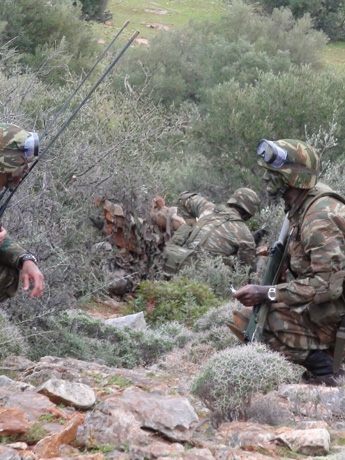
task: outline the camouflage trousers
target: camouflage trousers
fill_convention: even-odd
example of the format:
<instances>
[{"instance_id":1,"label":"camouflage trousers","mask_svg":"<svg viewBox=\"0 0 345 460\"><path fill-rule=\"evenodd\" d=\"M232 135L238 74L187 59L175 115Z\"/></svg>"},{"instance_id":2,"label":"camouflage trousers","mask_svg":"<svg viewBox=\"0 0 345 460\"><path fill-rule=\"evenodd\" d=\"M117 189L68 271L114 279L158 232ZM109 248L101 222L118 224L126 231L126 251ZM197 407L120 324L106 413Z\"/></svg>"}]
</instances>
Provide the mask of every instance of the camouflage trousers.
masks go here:
<instances>
[{"instance_id":1,"label":"camouflage trousers","mask_svg":"<svg viewBox=\"0 0 345 460\"><path fill-rule=\"evenodd\" d=\"M289 360L297 364L301 364L306 358L311 350L322 349L333 349L335 342L335 338L339 323L319 326L311 321L307 308L298 311L288 307L282 303L273 303L267 316L262 338L262 342L266 343L269 348L273 350L281 353ZM240 310L241 314L249 320L252 310L251 308L245 307Z\"/></svg>"},{"instance_id":2,"label":"camouflage trousers","mask_svg":"<svg viewBox=\"0 0 345 460\"><path fill-rule=\"evenodd\" d=\"M20 270L13 268L0 264L0 302L3 302L9 298L14 297L16 294L18 289L20 277Z\"/></svg>"}]
</instances>

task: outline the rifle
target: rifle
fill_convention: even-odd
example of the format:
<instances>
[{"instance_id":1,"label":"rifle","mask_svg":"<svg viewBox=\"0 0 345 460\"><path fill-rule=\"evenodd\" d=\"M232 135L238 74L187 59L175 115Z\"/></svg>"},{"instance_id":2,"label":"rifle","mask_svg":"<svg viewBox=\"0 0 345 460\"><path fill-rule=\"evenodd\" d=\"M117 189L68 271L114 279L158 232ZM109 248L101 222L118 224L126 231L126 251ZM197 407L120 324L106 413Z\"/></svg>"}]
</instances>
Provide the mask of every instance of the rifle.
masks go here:
<instances>
[{"instance_id":1,"label":"rifle","mask_svg":"<svg viewBox=\"0 0 345 460\"><path fill-rule=\"evenodd\" d=\"M286 253L289 230L289 219L285 216L278 239L271 247L269 253L269 257L265 272L262 280L261 285L275 285L279 279ZM271 303L267 302L253 306L253 311L246 330L244 333L244 341L249 342L260 341L264 325L268 311Z\"/></svg>"}]
</instances>

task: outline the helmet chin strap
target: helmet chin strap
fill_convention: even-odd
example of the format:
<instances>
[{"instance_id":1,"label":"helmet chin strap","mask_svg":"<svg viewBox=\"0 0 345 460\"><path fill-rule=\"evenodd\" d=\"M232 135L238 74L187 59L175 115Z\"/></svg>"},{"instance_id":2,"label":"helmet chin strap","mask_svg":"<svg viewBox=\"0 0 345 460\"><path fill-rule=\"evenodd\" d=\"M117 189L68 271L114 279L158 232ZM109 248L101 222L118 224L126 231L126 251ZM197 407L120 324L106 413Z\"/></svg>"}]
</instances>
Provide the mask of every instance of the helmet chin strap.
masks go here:
<instances>
[{"instance_id":1,"label":"helmet chin strap","mask_svg":"<svg viewBox=\"0 0 345 460\"><path fill-rule=\"evenodd\" d=\"M277 203L282 198L284 194L287 190L289 187L289 185L284 183L278 188L277 188L275 193L268 196L271 198Z\"/></svg>"},{"instance_id":2,"label":"helmet chin strap","mask_svg":"<svg viewBox=\"0 0 345 460\"><path fill-rule=\"evenodd\" d=\"M284 193L286 192L289 187L287 184L284 184L282 187L277 190L276 199L279 200L283 197Z\"/></svg>"}]
</instances>

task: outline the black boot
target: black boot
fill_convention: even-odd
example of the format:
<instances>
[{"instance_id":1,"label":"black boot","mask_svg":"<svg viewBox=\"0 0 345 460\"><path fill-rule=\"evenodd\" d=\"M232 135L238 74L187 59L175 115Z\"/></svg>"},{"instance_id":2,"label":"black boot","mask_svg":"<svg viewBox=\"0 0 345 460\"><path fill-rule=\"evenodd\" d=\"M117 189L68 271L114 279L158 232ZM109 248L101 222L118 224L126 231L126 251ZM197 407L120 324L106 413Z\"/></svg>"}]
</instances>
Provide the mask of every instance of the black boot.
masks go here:
<instances>
[{"instance_id":1,"label":"black boot","mask_svg":"<svg viewBox=\"0 0 345 460\"><path fill-rule=\"evenodd\" d=\"M345 376L345 371L341 369L335 375L333 372L333 358L329 355L323 350L312 350L309 354L305 361L301 365L308 370L302 374L302 382L312 384L318 385L323 384L327 386L340 386L338 381L339 377Z\"/></svg>"}]
</instances>

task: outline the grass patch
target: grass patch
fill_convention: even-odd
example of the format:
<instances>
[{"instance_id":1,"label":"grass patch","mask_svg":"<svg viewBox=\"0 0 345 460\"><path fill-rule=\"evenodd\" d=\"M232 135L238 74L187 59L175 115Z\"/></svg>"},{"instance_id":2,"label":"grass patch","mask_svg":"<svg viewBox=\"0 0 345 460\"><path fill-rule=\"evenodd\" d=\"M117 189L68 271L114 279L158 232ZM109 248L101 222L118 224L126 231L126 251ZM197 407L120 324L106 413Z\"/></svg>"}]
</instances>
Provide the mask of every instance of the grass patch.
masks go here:
<instances>
[{"instance_id":1,"label":"grass patch","mask_svg":"<svg viewBox=\"0 0 345 460\"><path fill-rule=\"evenodd\" d=\"M132 384L130 381L120 375L113 375L115 376L111 376L107 381L107 384L110 385L115 385L119 386L122 391L131 386Z\"/></svg>"},{"instance_id":2,"label":"grass patch","mask_svg":"<svg viewBox=\"0 0 345 460\"><path fill-rule=\"evenodd\" d=\"M337 68L343 67L345 64L345 42L332 42L327 45L326 48L325 52L323 53L323 57L324 63L328 66L333 66Z\"/></svg>"},{"instance_id":3,"label":"grass patch","mask_svg":"<svg viewBox=\"0 0 345 460\"><path fill-rule=\"evenodd\" d=\"M146 1L138 2L138 0L109 0L108 9L113 16L112 20L113 26L109 26L102 24L94 24L97 36L109 42L128 19L130 23L120 37L123 41L129 39L136 29L140 32L138 38L151 40L161 28L172 29L178 28L185 24L191 19L200 20L220 18L225 11L224 3L220 0L211 1L207 0L159 0L155 2Z\"/></svg>"},{"instance_id":4,"label":"grass patch","mask_svg":"<svg viewBox=\"0 0 345 460\"><path fill-rule=\"evenodd\" d=\"M62 425L66 424L66 420L62 418L57 418L52 414L45 414L41 416L40 415L39 421L43 423L58 423Z\"/></svg>"}]
</instances>

